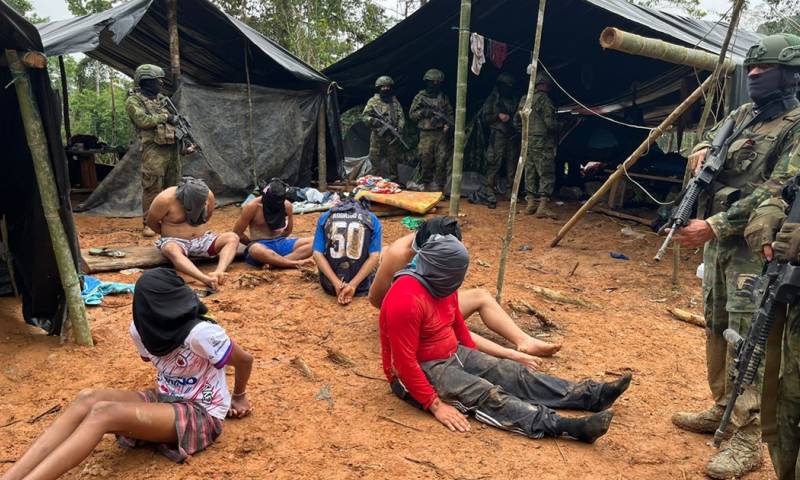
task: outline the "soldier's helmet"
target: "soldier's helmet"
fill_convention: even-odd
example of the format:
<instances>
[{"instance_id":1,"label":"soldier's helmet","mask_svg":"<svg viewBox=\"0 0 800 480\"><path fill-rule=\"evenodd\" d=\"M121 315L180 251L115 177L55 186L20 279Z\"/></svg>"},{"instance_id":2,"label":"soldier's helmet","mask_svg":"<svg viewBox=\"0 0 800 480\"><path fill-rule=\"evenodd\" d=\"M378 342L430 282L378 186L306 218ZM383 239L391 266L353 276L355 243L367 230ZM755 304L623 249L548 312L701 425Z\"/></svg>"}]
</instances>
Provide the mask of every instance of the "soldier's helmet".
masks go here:
<instances>
[{"instance_id":1,"label":"soldier's helmet","mask_svg":"<svg viewBox=\"0 0 800 480\"><path fill-rule=\"evenodd\" d=\"M429 69L424 73L423 80L425 81L442 82L444 79L444 74L441 70L437 69Z\"/></svg>"},{"instance_id":2,"label":"soldier's helmet","mask_svg":"<svg viewBox=\"0 0 800 480\"><path fill-rule=\"evenodd\" d=\"M800 36L784 33L767 36L763 38L749 49L743 64L747 68L761 64L775 64L790 67L800 67Z\"/></svg>"},{"instance_id":3,"label":"soldier's helmet","mask_svg":"<svg viewBox=\"0 0 800 480\"><path fill-rule=\"evenodd\" d=\"M497 83L499 84L503 84L510 87L514 85L514 79L510 74L506 73L501 73L497 78Z\"/></svg>"},{"instance_id":4,"label":"soldier's helmet","mask_svg":"<svg viewBox=\"0 0 800 480\"><path fill-rule=\"evenodd\" d=\"M165 78L165 73L163 69L155 65L149 64L143 64L136 68L134 75L134 81L137 86L141 80L148 79Z\"/></svg>"},{"instance_id":5,"label":"soldier's helmet","mask_svg":"<svg viewBox=\"0 0 800 480\"><path fill-rule=\"evenodd\" d=\"M394 86L394 80L389 76L385 75L377 78L375 82L375 87L378 88L382 87L387 86L391 87Z\"/></svg>"}]
</instances>

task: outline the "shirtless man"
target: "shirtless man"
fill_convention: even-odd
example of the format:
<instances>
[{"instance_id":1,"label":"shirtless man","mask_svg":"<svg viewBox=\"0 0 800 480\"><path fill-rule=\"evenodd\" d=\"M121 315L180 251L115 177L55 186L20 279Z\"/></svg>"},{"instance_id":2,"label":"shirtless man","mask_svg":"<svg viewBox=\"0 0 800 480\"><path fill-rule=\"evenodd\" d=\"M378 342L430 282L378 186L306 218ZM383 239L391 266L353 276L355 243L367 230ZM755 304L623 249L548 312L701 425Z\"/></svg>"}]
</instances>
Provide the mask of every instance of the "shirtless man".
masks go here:
<instances>
[{"instance_id":1,"label":"shirtless man","mask_svg":"<svg viewBox=\"0 0 800 480\"><path fill-rule=\"evenodd\" d=\"M298 267L304 264L313 263L312 254L312 237L290 238L293 228L293 206L286 198L286 191L282 181L274 180L264 188L262 196L255 199L244 206L233 230L238 236L241 243L248 245L245 255L245 262L256 267L268 268L272 267L285 268ZM249 226L249 236L244 232Z\"/></svg>"},{"instance_id":2,"label":"shirtless man","mask_svg":"<svg viewBox=\"0 0 800 480\"><path fill-rule=\"evenodd\" d=\"M458 295L459 307L464 319L468 318L475 313L479 314L482 320L487 327L516 346L516 350L503 347L472 332L472 337L480 351L496 357L513 360L535 370L541 362L537 357L549 357L561 350L561 345L549 343L533 338L521 330L489 293L485 289L477 288L467 290L461 290ZM381 308L383 300L392 285L394 275L408 265L430 236L436 234L451 234L461 240L461 233L456 220L451 217L437 217L424 223L417 232L402 237L383 249L378 269L369 292L369 301L375 308Z\"/></svg>"},{"instance_id":3,"label":"shirtless man","mask_svg":"<svg viewBox=\"0 0 800 480\"><path fill-rule=\"evenodd\" d=\"M215 197L203 181L189 177L183 177L177 186L167 188L155 197L146 217L146 225L162 237L155 243L164 256L168 258L177 270L198 280L215 291L224 281L224 273L234 258L240 240L234 232L228 232L218 235L207 230L203 225L211 218L215 204ZM188 257L203 258L213 258L219 256L216 270L208 274L202 273Z\"/></svg>"}]
</instances>

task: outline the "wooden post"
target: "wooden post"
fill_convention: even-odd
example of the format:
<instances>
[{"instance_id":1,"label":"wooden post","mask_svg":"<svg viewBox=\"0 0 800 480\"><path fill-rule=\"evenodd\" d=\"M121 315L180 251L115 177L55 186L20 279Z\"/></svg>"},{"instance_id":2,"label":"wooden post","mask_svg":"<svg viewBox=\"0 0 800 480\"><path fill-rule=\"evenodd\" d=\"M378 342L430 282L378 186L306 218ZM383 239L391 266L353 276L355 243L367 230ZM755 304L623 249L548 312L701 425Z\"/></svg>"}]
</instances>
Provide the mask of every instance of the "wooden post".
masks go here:
<instances>
[{"instance_id":1,"label":"wooden post","mask_svg":"<svg viewBox=\"0 0 800 480\"><path fill-rule=\"evenodd\" d=\"M117 140L116 134L117 130L117 126L116 103L115 99L114 76L113 69L109 68L109 82L111 98L111 119L112 123L111 144L116 146Z\"/></svg>"},{"instance_id":2,"label":"wooden post","mask_svg":"<svg viewBox=\"0 0 800 480\"><path fill-rule=\"evenodd\" d=\"M81 345L93 346L90 328L80 290L80 285L68 237L59 213L59 199L49 154L48 143L29 76L16 51L6 49L5 54L13 77L21 114L38 184L43 210L48 227L70 318L75 332L76 341Z\"/></svg>"},{"instance_id":3,"label":"wooden post","mask_svg":"<svg viewBox=\"0 0 800 480\"><path fill-rule=\"evenodd\" d=\"M167 15L169 35L170 56L172 81L176 87L180 79L181 72L180 65L179 35L177 15L177 0L167 0Z\"/></svg>"},{"instance_id":4,"label":"wooden post","mask_svg":"<svg viewBox=\"0 0 800 480\"><path fill-rule=\"evenodd\" d=\"M324 95L320 106L317 125L317 139L318 161L318 189L321 193L327 191L327 159L326 136L326 99Z\"/></svg>"},{"instance_id":5,"label":"wooden post","mask_svg":"<svg viewBox=\"0 0 800 480\"><path fill-rule=\"evenodd\" d=\"M550 247L555 247L574 226L586 212L594 206L618 179L640 158L649 151L653 143L682 115L710 89L713 84L711 75L667 117L659 126L654 129L642 143L609 177L601 187L570 219L560 230L554 239L550 242Z\"/></svg>"},{"instance_id":6,"label":"wooden post","mask_svg":"<svg viewBox=\"0 0 800 480\"><path fill-rule=\"evenodd\" d=\"M536 87L536 80L544 19L547 0L539 0L539 6L533 49L526 101L520 114L522 122L521 143L521 149L512 187L506 232L502 247L499 263L496 297L496 302L501 303L504 284L504 278L512 237L518 197L518 191L528 157L528 148L530 121L533 97Z\"/></svg>"},{"instance_id":7,"label":"wooden post","mask_svg":"<svg viewBox=\"0 0 800 480\"><path fill-rule=\"evenodd\" d=\"M249 64L249 51L247 42L245 40L244 47L244 62L246 78L248 109L248 128L247 132L248 146L248 154L251 160L253 185L255 190L258 190L259 185L258 180L258 176L256 156L253 140L253 106L252 99L251 82Z\"/></svg>"},{"instance_id":8,"label":"wooden post","mask_svg":"<svg viewBox=\"0 0 800 480\"><path fill-rule=\"evenodd\" d=\"M450 216L457 217L459 210L465 141L466 106L468 73L468 59L471 11L471 0L461 0L457 77L454 144L451 179L451 186L449 212Z\"/></svg>"},{"instance_id":9,"label":"wooden post","mask_svg":"<svg viewBox=\"0 0 800 480\"><path fill-rule=\"evenodd\" d=\"M61 82L63 118L66 138L66 143L69 143L71 138L71 127L69 111L69 98L65 64L63 56L58 57L59 62L60 78Z\"/></svg>"}]
</instances>

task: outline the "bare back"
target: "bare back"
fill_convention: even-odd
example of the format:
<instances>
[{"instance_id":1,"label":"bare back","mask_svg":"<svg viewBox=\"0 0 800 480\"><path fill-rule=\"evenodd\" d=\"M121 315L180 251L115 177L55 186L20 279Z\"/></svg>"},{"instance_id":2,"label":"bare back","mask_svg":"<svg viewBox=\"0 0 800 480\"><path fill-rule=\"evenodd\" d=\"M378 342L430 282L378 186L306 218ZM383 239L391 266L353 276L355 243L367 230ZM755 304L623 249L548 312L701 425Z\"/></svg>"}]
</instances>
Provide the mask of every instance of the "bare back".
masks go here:
<instances>
[{"instance_id":1,"label":"bare back","mask_svg":"<svg viewBox=\"0 0 800 480\"><path fill-rule=\"evenodd\" d=\"M394 275L411 261L415 254L412 248L415 232L402 237L395 241L387 247L383 249L379 265L369 293L369 299L371 304L377 308L381 306L383 299L391 286Z\"/></svg>"}]
</instances>

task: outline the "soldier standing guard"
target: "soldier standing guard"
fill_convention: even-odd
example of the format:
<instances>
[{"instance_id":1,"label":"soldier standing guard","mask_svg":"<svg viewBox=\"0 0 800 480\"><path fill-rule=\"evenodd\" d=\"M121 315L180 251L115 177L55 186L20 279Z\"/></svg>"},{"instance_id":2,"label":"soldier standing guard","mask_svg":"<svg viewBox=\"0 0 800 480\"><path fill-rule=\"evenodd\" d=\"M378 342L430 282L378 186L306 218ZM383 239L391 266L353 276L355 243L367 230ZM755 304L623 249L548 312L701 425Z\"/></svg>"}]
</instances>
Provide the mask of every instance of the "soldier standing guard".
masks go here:
<instances>
[{"instance_id":1,"label":"soldier standing guard","mask_svg":"<svg viewBox=\"0 0 800 480\"><path fill-rule=\"evenodd\" d=\"M507 73L503 73L498 76L496 83L496 88L492 91L482 107L483 120L488 125L490 132L486 155L487 165L486 180L483 197L490 208L496 208L496 199L495 192L497 180L497 175L504 162L507 166L507 176L512 179L515 170L513 160L511 136L514 132L512 119L515 113L517 103L513 96L514 78Z\"/></svg>"},{"instance_id":2,"label":"soldier standing guard","mask_svg":"<svg viewBox=\"0 0 800 480\"><path fill-rule=\"evenodd\" d=\"M418 124L419 132L418 155L420 159L421 171L421 181L426 191L439 191L447 179L447 159L448 155L447 140L450 125L453 121L453 108L446 94L441 91L441 85L444 79L444 73L437 69L429 69L424 75L423 79L426 83L426 88L420 91L414 98L409 113L410 118Z\"/></svg>"},{"instance_id":3,"label":"soldier standing guard","mask_svg":"<svg viewBox=\"0 0 800 480\"><path fill-rule=\"evenodd\" d=\"M394 82L392 78L384 75L379 77L375 82L376 94L368 100L362 115L363 121L371 127L369 157L378 175L399 183L398 168L399 158L402 154L400 147L402 132L405 125L405 116L401 105L393 93ZM382 170L387 163L389 172Z\"/></svg>"}]
</instances>

